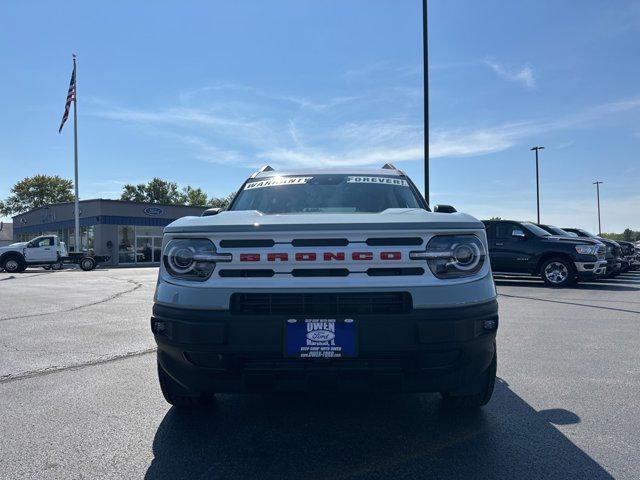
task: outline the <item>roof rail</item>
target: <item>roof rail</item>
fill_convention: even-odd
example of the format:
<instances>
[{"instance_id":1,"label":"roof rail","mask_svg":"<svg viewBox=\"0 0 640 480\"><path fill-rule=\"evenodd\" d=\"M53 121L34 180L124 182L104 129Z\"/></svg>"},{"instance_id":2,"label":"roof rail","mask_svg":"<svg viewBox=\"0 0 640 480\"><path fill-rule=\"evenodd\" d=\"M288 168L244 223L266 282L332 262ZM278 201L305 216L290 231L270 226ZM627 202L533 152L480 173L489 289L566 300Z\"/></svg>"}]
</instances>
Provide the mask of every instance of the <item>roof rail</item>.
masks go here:
<instances>
[{"instance_id":1,"label":"roof rail","mask_svg":"<svg viewBox=\"0 0 640 480\"><path fill-rule=\"evenodd\" d=\"M250 178L254 178L259 174L263 172L274 171L274 170L271 166L267 165L265 165L251 175Z\"/></svg>"},{"instance_id":2,"label":"roof rail","mask_svg":"<svg viewBox=\"0 0 640 480\"><path fill-rule=\"evenodd\" d=\"M395 170L402 176L406 177L406 175L403 171L399 169L394 165L390 163L385 163L382 167L382 169L386 169Z\"/></svg>"}]
</instances>

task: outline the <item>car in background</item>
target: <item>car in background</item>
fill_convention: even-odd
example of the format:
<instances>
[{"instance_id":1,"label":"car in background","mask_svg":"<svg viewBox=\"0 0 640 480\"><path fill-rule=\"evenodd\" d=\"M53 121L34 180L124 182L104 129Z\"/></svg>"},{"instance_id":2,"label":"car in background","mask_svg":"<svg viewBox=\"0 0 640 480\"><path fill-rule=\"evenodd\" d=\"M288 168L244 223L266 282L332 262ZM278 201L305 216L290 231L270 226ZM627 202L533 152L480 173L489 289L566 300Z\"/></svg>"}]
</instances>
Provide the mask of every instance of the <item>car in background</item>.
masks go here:
<instances>
[{"instance_id":1,"label":"car in background","mask_svg":"<svg viewBox=\"0 0 640 480\"><path fill-rule=\"evenodd\" d=\"M626 268L623 266L622 272L634 270L638 267L633 268L636 264L636 251L635 246L632 242L624 241L618 241L621 247L624 260L629 264Z\"/></svg>"},{"instance_id":2,"label":"car in background","mask_svg":"<svg viewBox=\"0 0 640 480\"><path fill-rule=\"evenodd\" d=\"M562 238L567 238L574 239L580 237L575 233L566 231L556 226L544 224L534 224L553 235ZM582 241L587 241L594 242L594 244L601 245L605 250L605 260L606 258L606 245L598 239L592 238L582 237ZM606 267L596 276L601 277L606 274Z\"/></svg>"},{"instance_id":3,"label":"car in background","mask_svg":"<svg viewBox=\"0 0 640 480\"><path fill-rule=\"evenodd\" d=\"M607 267L605 276L610 277L614 277L621 273L623 263L622 260L622 251L619 244L615 241L603 238L582 229L564 227L561 229L575 234L582 238L588 238L595 239L605 244L606 248L606 253Z\"/></svg>"},{"instance_id":4,"label":"car in background","mask_svg":"<svg viewBox=\"0 0 640 480\"><path fill-rule=\"evenodd\" d=\"M554 287L566 287L580 280L594 279L605 272L606 262L605 257L606 247L593 239L563 237L554 235L532 223L507 220L485 220L485 225L488 243L490 262L494 275L527 275L540 276L547 285Z\"/></svg>"},{"instance_id":5,"label":"car in background","mask_svg":"<svg viewBox=\"0 0 640 480\"><path fill-rule=\"evenodd\" d=\"M634 255L634 259L632 262L631 270L636 270L640 269L640 242L636 242L635 246Z\"/></svg>"}]
</instances>

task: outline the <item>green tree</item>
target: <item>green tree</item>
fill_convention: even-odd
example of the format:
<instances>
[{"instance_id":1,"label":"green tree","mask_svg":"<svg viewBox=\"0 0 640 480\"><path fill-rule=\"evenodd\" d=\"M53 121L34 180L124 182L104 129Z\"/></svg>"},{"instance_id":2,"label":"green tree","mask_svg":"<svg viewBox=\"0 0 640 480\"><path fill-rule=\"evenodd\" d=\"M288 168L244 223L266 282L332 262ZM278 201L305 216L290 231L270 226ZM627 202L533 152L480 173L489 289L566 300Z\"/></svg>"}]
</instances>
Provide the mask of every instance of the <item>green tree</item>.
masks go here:
<instances>
[{"instance_id":1,"label":"green tree","mask_svg":"<svg viewBox=\"0 0 640 480\"><path fill-rule=\"evenodd\" d=\"M617 241L627 241L634 242L640 240L640 231L635 231L628 228L622 233L602 233L602 237Z\"/></svg>"},{"instance_id":2,"label":"green tree","mask_svg":"<svg viewBox=\"0 0 640 480\"><path fill-rule=\"evenodd\" d=\"M635 241L636 237L636 232L628 228L626 228L623 233L623 239L626 241Z\"/></svg>"},{"instance_id":3,"label":"green tree","mask_svg":"<svg viewBox=\"0 0 640 480\"><path fill-rule=\"evenodd\" d=\"M213 208L227 208L235 196L235 192L228 195L229 196L217 198L213 197L209 199L209 206Z\"/></svg>"},{"instance_id":4,"label":"green tree","mask_svg":"<svg viewBox=\"0 0 640 480\"><path fill-rule=\"evenodd\" d=\"M186 186L188 187L183 188L182 193L181 203L192 206L203 206L201 207L209 206L209 199L204 191L200 188L193 188L190 186Z\"/></svg>"},{"instance_id":5,"label":"green tree","mask_svg":"<svg viewBox=\"0 0 640 480\"><path fill-rule=\"evenodd\" d=\"M130 184L124 185L121 197L122 200L167 204L172 204L176 205L183 204L183 199L176 183L168 181L155 177L146 184L142 184L134 185Z\"/></svg>"},{"instance_id":6,"label":"green tree","mask_svg":"<svg viewBox=\"0 0 640 480\"><path fill-rule=\"evenodd\" d=\"M156 177L146 184L142 183L137 185L129 184L124 185L121 199L124 200L175 205L184 205L204 207L209 207L226 208L233 198L235 194L231 194L225 197L208 197L206 193L200 188L195 188L188 185L180 190L177 183L160 179Z\"/></svg>"},{"instance_id":7,"label":"green tree","mask_svg":"<svg viewBox=\"0 0 640 480\"><path fill-rule=\"evenodd\" d=\"M146 192L146 184L131 185L133 184L126 184L123 188L123 192L121 195L121 200L126 200L140 202L144 202L149 201Z\"/></svg>"},{"instance_id":8,"label":"green tree","mask_svg":"<svg viewBox=\"0 0 640 480\"><path fill-rule=\"evenodd\" d=\"M5 200L0 202L0 214L7 216L16 215L32 209L55 203L74 201L73 186L72 181L57 176L41 175L34 176L25 178L14 185L11 190L9 196Z\"/></svg>"}]
</instances>

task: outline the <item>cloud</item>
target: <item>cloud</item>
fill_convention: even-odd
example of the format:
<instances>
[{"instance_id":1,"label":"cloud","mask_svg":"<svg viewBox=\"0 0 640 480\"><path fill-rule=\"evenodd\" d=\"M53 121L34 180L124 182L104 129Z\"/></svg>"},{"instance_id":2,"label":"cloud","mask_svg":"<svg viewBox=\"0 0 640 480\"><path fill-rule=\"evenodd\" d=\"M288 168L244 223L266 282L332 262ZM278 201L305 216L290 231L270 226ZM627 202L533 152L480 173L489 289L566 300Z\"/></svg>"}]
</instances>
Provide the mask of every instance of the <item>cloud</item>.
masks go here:
<instances>
[{"instance_id":1,"label":"cloud","mask_svg":"<svg viewBox=\"0 0 640 480\"><path fill-rule=\"evenodd\" d=\"M483 63L496 73L500 77L506 80L522 84L524 86L531 89L536 86L536 82L532 68L528 66L525 66L518 70L509 70L502 65L492 60L486 59Z\"/></svg>"},{"instance_id":2,"label":"cloud","mask_svg":"<svg viewBox=\"0 0 640 480\"><path fill-rule=\"evenodd\" d=\"M399 162L422 160L423 136L422 118L412 113L388 115L389 104L385 103L371 113L371 102L380 100L397 105L402 101L412 102L414 92L400 88L380 88L358 91L362 101L352 101L353 96L322 98L310 102L287 94L265 92L246 86L227 83L195 90L181 95L178 105L154 109L127 108L96 99L92 114L109 120L140 126L150 135L162 136L179 143L197 160L228 165L254 166L266 160L281 167L301 166L377 165L388 161ZM504 151L542 134L600 124L605 117L640 109L640 96L597 105L560 117L503 124L449 128L431 128L430 153L432 159L484 155Z\"/></svg>"},{"instance_id":3,"label":"cloud","mask_svg":"<svg viewBox=\"0 0 640 480\"><path fill-rule=\"evenodd\" d=\"M421 74L422 70L421 64L399 64L389 61L380 61L350 69L344 72L343 79L348 83L365 81L373 77L377 80L382 76L390 78L396 78L415 77Z\"/></svg>"},{"instance_id":4,"label":"cloud","mask_svg":"<svg viewBox=\"0 0 640 480\"><path fill-rule=\"evenodd\" d=\"M275 93L248 85L232 83L219 83L180 93L179 97L182 104L189 104L195 100L202 101L207 95L211 95L215 101L219 101L216 94L220 92L232 92L246 97L253 97L259 99L259 101L267 101L279 104L287 104L303 109L319 112L350 102L358 100L363 97L360 95L349 95L332 97L323 101L319 101L306 97L290 94Z\"/></svg>"},{"instance_id":5,"label":"cloud","mask_svg":"<svg viewBox=\"0 0 640 480\"><path fill-rule=\"evenodd\" d=\"M149 111L120 108L112 108L112 109L99 112L96 115L109 119L132 123L145 124L200 124L206 126L210 126L240 128L252 128L256 125L247 121L241 121L227 117L221 117L204 110L187 108L172 108L160 110L153 110Z\"/></svg>"},{"instance_id":6,"label":"cloud","mask_svg":"<svg viewBox=\"0 0 640 480\"><path fill-rule=\"evenodd\" d=\"M483 129L465 132L463 131L453 131L437 130L431 133L430 144L430 157L435 158L480 155L494 153L505 150L515 145L517 136L508 126L503 128Z\"/></svg>"},{"instance_id":7,"label":"cloud","mask_svg":"<svg viewBox=\"0 0 640 480\"><path fill-rule=\"evenodd\" d=\"M397 162L424 159L422 147L415 147L382 149L371 149L346 151L344 155L331 154L318 150L298 150L280 149L262 152L258 156L263 159L271 161L276 166L332 167L343 166L360 166L381 165L387 162Z\"/></svg>"}]
</instances>

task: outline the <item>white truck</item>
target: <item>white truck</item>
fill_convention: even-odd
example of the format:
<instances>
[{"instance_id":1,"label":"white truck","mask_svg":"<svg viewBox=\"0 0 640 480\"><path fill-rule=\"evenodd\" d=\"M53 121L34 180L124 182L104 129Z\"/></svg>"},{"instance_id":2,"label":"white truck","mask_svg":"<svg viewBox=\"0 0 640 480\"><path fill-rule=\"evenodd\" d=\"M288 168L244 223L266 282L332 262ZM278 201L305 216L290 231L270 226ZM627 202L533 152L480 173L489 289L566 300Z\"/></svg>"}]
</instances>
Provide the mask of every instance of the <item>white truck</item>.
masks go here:
<instances>
[{"instance_id":1,"label":"white truck","mask_svg":"<svg viewBox=\"0 0 640 480\"><path fill-rule=\"evenodd\" d=\"M46 269L61 269L63 264L78 264L82 270L87 271L93 270L97 264L108 260L109 256L95 256L85 252L68 252L65 244L55 235L45 235L33 239L28 242L19 242L0 248L0 270L4 270L10 273L20 273L30 266L40 266Z\"/></svg>"},{"instance_id":2,"label":"white truck","mask_svg":"<svg viewBox=\"0 0 640 480\"><path fill-rule=\"evenodd\" d=\"M490 400L496 376L498 307L488 256L484 224L448 206L437 206L432 211L409 178L390 164L380 169L350 169L275 171L267 166L247 179L226 211L211 210L201 217L183 217L164 229L162 262L156 289L151 327L158 345L158 376L166 401L180 408L206 404L215 393L335 390L339 391L378 390L401 392L440 392L445 402L468 408L480 407Z\"/></svg>"}]
</instances>

